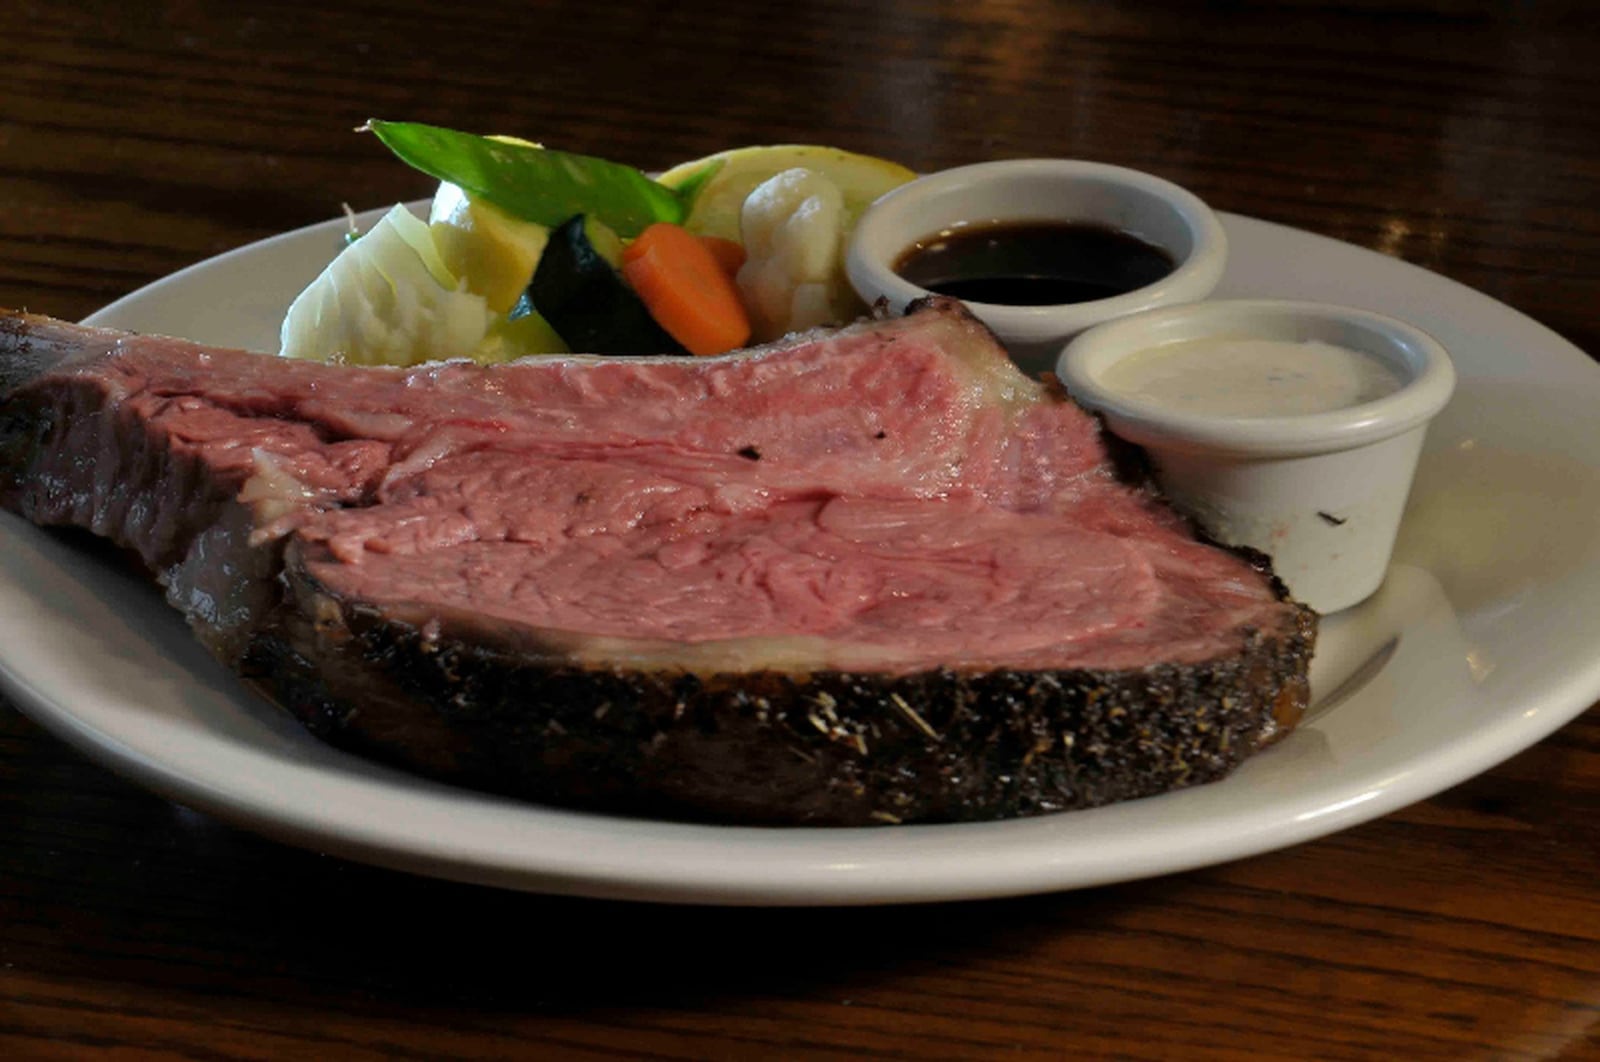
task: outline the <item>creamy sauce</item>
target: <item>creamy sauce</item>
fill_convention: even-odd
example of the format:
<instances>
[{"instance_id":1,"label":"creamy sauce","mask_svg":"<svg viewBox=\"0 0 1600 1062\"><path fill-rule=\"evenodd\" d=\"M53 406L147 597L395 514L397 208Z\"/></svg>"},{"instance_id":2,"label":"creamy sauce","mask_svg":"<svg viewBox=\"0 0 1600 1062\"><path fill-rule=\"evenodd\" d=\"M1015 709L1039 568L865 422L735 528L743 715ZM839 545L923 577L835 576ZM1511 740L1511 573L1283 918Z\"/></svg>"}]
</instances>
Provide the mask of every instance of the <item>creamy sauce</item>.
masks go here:
<instances>
[{"instance_id":1,"label":"creamy sauce","mask_svg":"<svg viewBox=\"0 0 1600 1062\"><path fill-rule=\"evenodd\" d=\"M1107 388L1156 402L1176 411L1243 417L1264 417L1327 412L1366 403L1397 391L1406 382L1398 372L1376 355L1318 341L1301 342L1257 339L1199 339L1162 345L1131 354L1108 368L1101 380Z\"/></svg>"}]
</instances>

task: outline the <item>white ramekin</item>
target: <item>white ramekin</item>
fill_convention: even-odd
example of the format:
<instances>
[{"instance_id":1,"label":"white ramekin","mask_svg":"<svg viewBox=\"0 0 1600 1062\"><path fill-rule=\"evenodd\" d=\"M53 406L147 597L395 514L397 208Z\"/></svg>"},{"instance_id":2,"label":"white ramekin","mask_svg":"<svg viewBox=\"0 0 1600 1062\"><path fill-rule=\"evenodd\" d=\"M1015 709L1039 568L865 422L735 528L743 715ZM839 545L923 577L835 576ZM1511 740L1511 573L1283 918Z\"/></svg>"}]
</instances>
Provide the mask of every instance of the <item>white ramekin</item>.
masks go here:
<instances>
[{"instance_id":1,"label":"white ramekin","mask_svg":"<svg viewBox=\"0 0 1600 1062\"><path fill-rule=\"evenodd\" d=\"M1111 432L1146 449L1166 495L1219 542L1256 548L1272 557L1274 569L1296 598L1322 613L1350 607L1375 591L1384 578L1428 422L1446 405L1456 377L1445 349L1425 332L1395 319L1361 310L1316 303L1272 300L1219 300L1155 310L1101 325L1075 338L1060 355L1058 376L1077 401L1101 414ZM1135 352L1175 342L1227 338L1325 342L1371 353L1398 371L1405 382L1399 390L1369 403L1317 414L1247 418L1173 411L1152 401L1106 388L1101 381L1109 365Z\"/></svg>"},{"instance_id":2,"label":"white ramekin","mask_svg":"<svg viewBox=\"0 0 1600 1062\"><path fill-rule=\"evenodd\" d=\"M997 334L1018 364L1031 373L1052 369L1062 343L1094 324L1146 309L1204 298L1217 286L1227 262L1226 236L1218 219L1199 197L1170 182L1142 172L1101 163L1062 159L1032 159L982 163L941 171L902 185L874 203L856 224L847 252L847 273L858 294L870 304L884 297L896 312L929 292L897 275L894 262L916 242L952 227L1014 221L1081 221L1098 223L1129 232L1166 250L1174 258L1175 270L1158 282L1115 297L1072 304L1030 307L969 302L967 306Z\"/></svg>"}]
</instances>

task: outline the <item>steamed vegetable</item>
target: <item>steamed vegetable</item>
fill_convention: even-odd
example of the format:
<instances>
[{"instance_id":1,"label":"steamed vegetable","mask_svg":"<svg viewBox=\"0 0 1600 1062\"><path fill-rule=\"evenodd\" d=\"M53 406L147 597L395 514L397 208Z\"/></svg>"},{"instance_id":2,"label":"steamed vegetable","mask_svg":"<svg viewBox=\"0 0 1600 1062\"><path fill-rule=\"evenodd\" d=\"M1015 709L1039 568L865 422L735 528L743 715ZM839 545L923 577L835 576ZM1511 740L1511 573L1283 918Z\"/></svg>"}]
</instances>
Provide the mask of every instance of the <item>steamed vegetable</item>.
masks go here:
<instances>
[{"instance_id":1,"label":"steamed vegetable","mask_svg":"<svg viewBox=\"0 0 1600 1062\"><path fill-rule=\"evenodd\" d=\"M466 284L467 289L484 297L492 311L509 312L524 291L548 240L548 227L513 217L491 203L470 196L457 185L444 182L432 201L429 222L438 250L447 267Z\"/></svg>"},{"instance_id":2,"label":"steamed vegetable","mask_svg":"<svg viewBox=\"0 0 1600 1062\"><path fill-rule=\"evenodd\" d=\"M848 321L867 310L845 278L844 256L849 236L862 212L878 197L916 177L911 169L883 159L816 145L770 145L734 149L676 166L661 176L661 183L683 190L696 190L684 226L694 233L742 242L749 260L739 272L739 290L753 323L755 339L767 341L793 330Z\"/></svg>"},{"instance_id":3,"label":"steamed vegetable","mask_svg":"<svg viewBox=\"0 0 1600 1062\"><path fill-rule=\"evenodd\" d=\"M398 204L361 238L347 246L291 306L281 328L281 354L292 357L345 360L353 363L407 365L430 359L469 355L486 338L492 318L483 297L457 289L456 279L438 256L428 226Z\"/></svg>"},{"instance_id":4,"label":"steamed vegetable","mask_svg":"<svg viewBox=\"0 0 1600 1062\"><path fill-rule=\"evenodd\" d=\"M398 207L352 244L296 299L282 325L282 354L398 366L461 356L485 363L572 349L595 353L716 353L818 324L843 322L865 310L844 279L843 249L856 218L871 200L913 176L895 163L823 147L787 145L736 149L673 168L657 182L630 166L545 148L519 138L475 135L422 124L372 120L366 127L405 162L441 180L427 224Z\"/></svg>"},{"instance_id":5,"label":"steamed vegetable","mask_svg":"<svg viewBox=\"0 0 1600 1062\"><path fill-rule=\"evenodd\" d=\"M625 279L646 306L653 318L689 352L699 355L719 354L742 346L750 338L751 326L734 284L710 246L680 226L660 222L645 229L622 253L622 269Z\"/></svg>"},{"instance_id":6,"label":"steamed vegetable","mask_svg":"<svg viewBox=\"0 0 1600 1062\"><path fill-rule=\"evenodd\" d=\"M707 249L723 271L731 277L735 276L747 259L747 254L743 245L738 241L710 235L698 235L698 239Z\"/></svg>"},{"instance_id":7,"label":"steamed vegetable","mask_svg":"<svg viewBox=\"0 0 1600 1062\"><path fill-rule=\"evenodd\" d=\"M348 245L292 303L281 328L280 351L284 356L365 364L408 365L457 357L488 361L508 360L534 350L550 350L559 341L541 319L512 322L491 310L482 296L465 290L440 257L428 225L398 204L364 235Z\"/></svg>"},{"instance_id":8,"label":"steamed vegetable","mask_svg":"<svg viewBox=\"0 0 1600 1062\"><path fill-rule=\"evenodd\" d=\"M584 216L578 215L554 230L524 298L513 312L514 317L525 311L541 313L571 349L588 353L611 354L655 354L684 353L684 349L652 316L641 300L621 279L611 263L597 249L586 228Z\"/></svg>"},{"instance_id":9,"label":"steamed vegetable","mask_svg":"<svg viewBox=\"0 0 1600 1062\"><path fill-rule=\"evenodd\" d=\"M823 176L804 169L791 169L773 177L752 191L742 206L742 230L748 258L737 277L738 288L750 312L756 339L766 342L787 333L839 321L847 310L839 303L852 295L840 276L842 196L837 186Z\"/></svg>"},{"instance_id":10,"label":"steamed vegetable","mask_svg":"<svg viewBox=\"0 0 1600 1062\"><path fill-rule=\"evenodd\" d=\"M754 189L782 171L801 168L820 175L839 187L843 206L840 221L846 233L871 202L896 187L915 178L915 172L888 160L823 146L783 144L736 148L675 166L660 176L660 184L676 189L690 207L683 224L693 232L741 241L741 213L745 202Z\"/></svg>"},{"instance_id":11,"label":"steamed vegetable","mask_svg":"<svg viewBox=\"0 0 1600 1062\"><path fill-rule=\"evenodd\" d=\"M544 149L528 144L466 133L418 123L389 122L373 119L366 124L401 160L429 175L459 186L472 196L487 201L515 217L552 228L581 213L595 217L624 237L634 236L650 224L659 221L678 222L685 216L685 203L679 194L631 167L593 157Z\"/></svg>"},{"instance_id":12,"label":"steamed vegetable","mask_svg":"<svg viewBox=\"0 0 1600 1062\"><path fill-rule=\"evenodd\" d=\"M532 355L568 353L571 349L543 316L525 307L520 313L515 310L507 316L496 315L485 339L470 357L481 364L503 363Z\"/></svg>"}]
</instances>

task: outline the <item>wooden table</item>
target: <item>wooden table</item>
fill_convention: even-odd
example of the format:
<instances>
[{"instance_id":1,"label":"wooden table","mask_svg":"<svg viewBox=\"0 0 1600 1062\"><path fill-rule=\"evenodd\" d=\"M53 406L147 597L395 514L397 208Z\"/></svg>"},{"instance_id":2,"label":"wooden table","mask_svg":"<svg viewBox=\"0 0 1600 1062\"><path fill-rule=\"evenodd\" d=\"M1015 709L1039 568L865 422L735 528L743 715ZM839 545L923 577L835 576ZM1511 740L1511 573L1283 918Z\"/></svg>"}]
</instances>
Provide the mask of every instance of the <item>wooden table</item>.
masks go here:
<instances>
[{"instance_id":1,"label":"wooden table","mask_svg":"<svg viewBox=\"0 0 1600 1062\"><path fill-rule=\"evenodd\" d=\"M150 795L90 764L10 709L0 710L0 1054L9 1057L653 1057L1600 1058L1600 711L1591 711L1535 747L1436 798L1320 841L1207 870L1075 893L926 907L823 910L688 909L540 897L411 877L276 845ZM963 0L704 0L696 4L350 2L6 2L0 5L0 303L74 319L149 281L228 248L337 213L427 194L428 183L349 130L373 113L511 133L652 168L745 142L822 142L896 158L921 170L1010 155L1078 155L1160 172L1222 207L1378 249L1459 280L1538 319L1591 353L1600 348L1600 34L1586 4L1442 0L1202 4Z\"/></svg>"}]
</instances>

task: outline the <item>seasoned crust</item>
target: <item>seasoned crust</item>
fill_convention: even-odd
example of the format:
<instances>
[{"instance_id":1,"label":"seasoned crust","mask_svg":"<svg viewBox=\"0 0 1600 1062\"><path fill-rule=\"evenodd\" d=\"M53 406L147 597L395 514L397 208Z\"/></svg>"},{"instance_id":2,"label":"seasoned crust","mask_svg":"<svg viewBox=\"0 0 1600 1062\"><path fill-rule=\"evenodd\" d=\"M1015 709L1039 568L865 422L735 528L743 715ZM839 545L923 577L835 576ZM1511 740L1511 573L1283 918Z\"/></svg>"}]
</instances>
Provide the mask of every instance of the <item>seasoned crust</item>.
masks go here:
<instances>
[{"instance_id":1,"label":"seasoned crust","mask_svg":"<svg viewBox=\"0 0 1600 1062\"><path fill-rule=\"evenodd\" d=\"M285 612L285 626L259 636L245 657L245 671L310 729L332 744L452 783L560 805L661 818L768 824L844 826L999 819L1096 806L1216 780L1295 725L1308 703L1307 673L1316 616L1302 607L1289 633L1250 633L1238 654L1204 663L1114 671L926 671L902 675L824 671L696 675L684 670L587 667L437 634L323 597L315 607Z\"/></svg>"}]
</instances>

